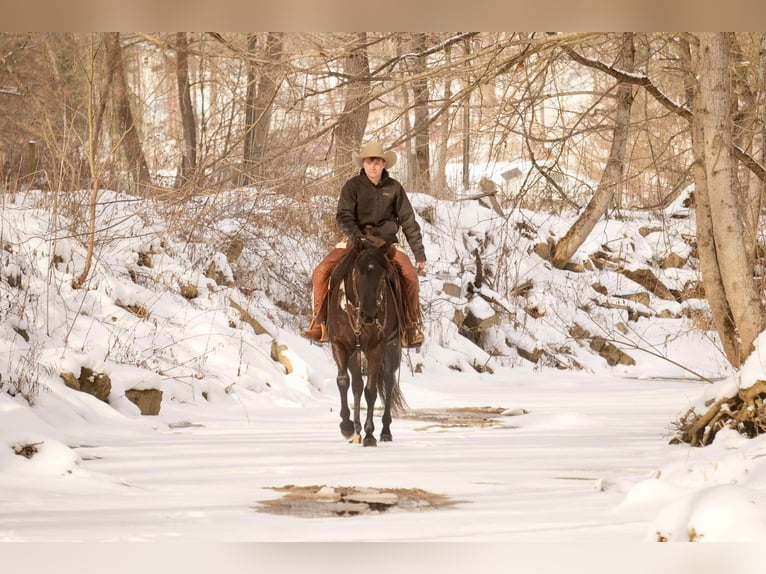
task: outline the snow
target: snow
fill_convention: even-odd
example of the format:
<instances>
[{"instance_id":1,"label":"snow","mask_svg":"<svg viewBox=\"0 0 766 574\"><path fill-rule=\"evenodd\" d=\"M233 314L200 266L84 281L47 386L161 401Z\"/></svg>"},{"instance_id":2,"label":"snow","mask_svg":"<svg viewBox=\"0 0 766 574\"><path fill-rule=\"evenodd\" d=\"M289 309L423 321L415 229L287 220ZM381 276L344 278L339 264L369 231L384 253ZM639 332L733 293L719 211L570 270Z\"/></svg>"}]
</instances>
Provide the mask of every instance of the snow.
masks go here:
<instances>
[{"instance_id":1,"label":"snow","mask_svg":"<svg viewBox=\"0 0 766 574\"><path fill-rule=\"evenodd\" d=\"M447 542L424 553L459 565L464 558L453 542L489 542L486 556L502 560L510 543L518 563L549 564L527 543L542 543L578 553L586 543L607 557L621 544L659 541L766 542L766 442L722 430L708 448L669 444L675 421L688 410L766 378L766 334L758 340L758 348L738 374L726 367L713 334L693 330L681 319L632 321L622 346L636 357L636 366L611 366L565 333L575 321L598 334L613 317L598 307L586 313L580 303L596 296L589 288L594 276L554 270L531 251L533 241L517 231L523 221L537 226L539 237L565 232L574 215L560 218L516 211L505 221L475 202L448 202L414 194L415 209L433 208L430 221L423 223L429 262L422 284L427 341L422 350L406 352L398 376L410 410L494 407L499 412L490 426L450 426L413 418L394 418L393 441L371 449L348 443L340 437L335 368L329 347L309 343L297 335L305 318L276 305L258 282L249 297L204 275L211 260L226 281L236 281L238 272L215 243L217 236L241 229L237 219L223 218L211 237L192 247L168 231L162 205L105 191L101 193L100 236L94 267L84 289L72 290L71 282L83 269L85 253L75 222L36 207L42 198L32 193L5 204L2 213L2 317L0 339L0 539L5 542L185 542L203 545L221 542ZM283 496L275 489L286 485L421 490L446 496L454 506L418 512L401 509L355 516L306 518L263 512L263 502ZM582 258L607 243L637 266L654 264L689 231L687 218L665 218L669 237L641 237L635 229L647 222L605 221L581 250ZM81 366L109 375L113 383L108 403L64 385L60 372L78 373ZM452 319L457 306L484 320L502 308L503 320L486 332L484 350L460 334ZM566 370L526 361L515 354L515 348L563 348L582 368ZM496 283L471 299L467 292L474 250L482 248ZM322 249L308 240L280 278L305 282ZM125 395L127 389L159 389L164 393L160 415L145 417ZM507 289L530 279L536 285L523 305L543 313L534 321L522 313ZM630 288L627 278L604 272L599 277L603 285ZM259 332L231 307L232 300L246 310L267 333ZM182 282L196 285L201 295L189 301L179 294ZM139 265L138 252L152 254L152 266ZM459 286L460 296L444 294L445 282ZM748 567L741 557L727 556L729 566ZM289 368L271 357L276 346ZM16 452L26 446L36 451L28 458ZM509 256L498 255L507 244L516 250ZM130 306L144 308L148 316L130 311ZM655 311L664 304L652 296Z\"/></svg>"}]
</instances>

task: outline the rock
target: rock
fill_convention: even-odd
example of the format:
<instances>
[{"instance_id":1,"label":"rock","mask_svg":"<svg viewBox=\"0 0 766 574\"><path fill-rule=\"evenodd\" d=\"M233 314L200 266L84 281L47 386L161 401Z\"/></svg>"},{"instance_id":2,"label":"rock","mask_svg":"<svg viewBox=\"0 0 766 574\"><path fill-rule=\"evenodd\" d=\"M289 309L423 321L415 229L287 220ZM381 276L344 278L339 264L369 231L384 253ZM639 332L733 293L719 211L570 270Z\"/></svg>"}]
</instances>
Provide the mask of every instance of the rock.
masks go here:
<instances>
[{"instance_id":1,"label":"rock","mask_svg":"<svg viewBox=\"0 0 766 574\"><path fill-rule=\"evenodd\" d=\"M670 253L660 264L660 269L677 268L681 268L685 266L687 259L675 253Z\"/></svg>"},{"instance_id":2,"label":"rock","mask_svg":"<svg viewBox=\"0 0 766 574\"><path fill-rule=\"evenodd\" d=\"M446 281L443 285L442 290L446 295L453 297L461 297L462 293L462 290L460 286Z\"/></svg>"},{"instance_id":3,"label":"rock","mask_svg":"<svg viewBox=\"0 0 766 574\"><path fill-rule=\"evenodd\" d=\"M142 415L158 415L160 411L162 398L163 394L161 390L155 389L129 389L124 393L128 399L139 407Z\"/></svg>"},{"instance_id":4,"label":"rock","mask_svg":"<svg viewBox=\"0 0 766 574\"><path fill-rule=\"evenodd\" d=\"M664 228L657 226L649 227L645 226L641 226L638 231L641 236L646 237L651 234L657 232L662 232Z\"/></svg>"},{"instance_id":5,"label":"rock","mask_svg":"<svg viewBox=\"0 0 766 574\"><path fill-rule=\"evenodd\" d=\"M628 270L623 269L619 272L629 279L637 283L643 287L648 291L658 297L665 300L675 301L676 299L668 288L648 269Z\"/></svg>"},{"instance_id":6,"label":"rock","mask_svg":"<svg viewBox=\"0 0 766 574\"><path fill-rule=\"evenodd\" d=\"M705 291L703 283L699 281L689 281L684 286L683 290L679 294L679 301L685 301L689 299L705 299Z\"/></svg>"},{"instance_id":7,"label":"rock","mask_svg":"<svg viewBox=\"0 0 766 574\"><path fill-rule=\"evenodd\" d=\"M139 318L144 319L149 316L149 310L145 306L138 304L126 304L119 300L118 299L115 303L117 306L129 312L135 316Z\"/></svg>"},{"instance_id":8,"label":"rock","mask_svg":"<svg viewBox=\"0 0 766 574\"><path fill-rule=\"evenodd\" d=\"M279 343L277 339L273 339L271 345L271 359L280 363L285 367L287 375L293 372L293 367L289 358L283 353L288 349L287 345Z\"/></svg>"},{"instance_id":9,"label":"rock","mask_svg":"<svg viewBox=\"0 0 766 574\"><path fill-rule=\"evenodd\" d=\"M81 371L79 377L70 372L66 372L59 374L67 386L76 390L90 394L95 397L104 402L108 402L109 395L111 391L111 379L106 373L95 373L92 369L85 367L81 367Z\"/></svg>"},{"instance_id":10,"label":"rock","mask_svg":"<svg viewBox=\"0 0 766 574\"><path fill-rule=\"evenodd\" d=\"M650 303L650 295L645 292L639 292L635 293L622 295L616 295L617 297L640 304L648 307Z\"/></svg>"},{"instance_id":11,"label":"rock","mask_svg":"<svg viewBox=\"0 0 766 574\"><path fill-rule=\"evenodd\" d=\"M483 331L499 323L500 319L498 315L495 313L487 317L479 317L475 316L469 307L466 313L462 326L467 329L474 331Z\"/></svg>"},{"instance_id":12,"label":"rock","mask_svg":"<svg viewBox=\"0 0 766 574\"><path fill-rule=\"evenodd\" d=\"M229 299L231 307L240 313L241 320L251 326L256 334L257 335L266 334L270 335L269 331L244 308L232 299Z\"/></svg>"},{"instance_id":13,"label":"rock","mask_svg":"<svg viewBox=\"0 0 766 574\"><path fill-rule=\"evenodd\" d=\"M14 325L13 330L20 336L26 341L24 342L29 342L30 340L29 334L27 330L23 328Z\"/></svg>"},{"instance_id":14,"label":"rock","mask_svg":"<svg viewBox=\"0 0 766 574\"><path fill-rule=\"evenodd\" d=\"M239 259L244 248L244 242L239 238L235 236L229 244L226 251L226 258L230 265L234 263Z\"/></svg>"},{"instance_id":15,"label":"rock","mask_svg":"<svg viewBox=\"0 0 766 574\"><path fill-rule=\"evenodd\" d=\"M219 269L219 268L215 261L211 261L211 262L207 269L206 268L205 276L215 281L217 285L222 286L230 286L234 284L227 276L223 269Z\"/></svg>"},{"instance_id":16,"label":"rock","mask_svg":"<svg viewBox=\"0 0 766 574\"><path fill-rule=\"evenodd\" d=\"M137 259L137 265L140 266L151 268L153 265L151 254L146 252L139 252Z\"/></svg>"},{"instance_id":17,"label":"rock","mask_svg":"<svg viewBox=\"0 0 766 574\"><path fill-rule=\"evenodd\" d=\"M574 339L579 341L580 340L590 337L590 333L584 328L580 324L575 323L569 330L569 335Z\"/></svg>"},{"instance_id":18,"label":"rock","mask_svg":"<svg viewBox=\"0 0 766 574\"><path fill-rule=\"evenodd\" d=\"M332 501L336 501L336 502L341 500L341 495L337 492L335 488L328 486L322 486L315 494L316 497L320 499Z\"/></svg>"},{"instance_id":19,"label":"rock","mask_svg":"<svg viewBox=\"0 0 766 574\"><path fill-rule=\"evenodd\" d=\"M519 356L527 360L532 363L536 364L540 359L542 355L542 349L536 348L531 352L526 350L519 346L516 346L516 350Z\"/></svg>"},{"instance_id":20,"label":"rock","mask_svg":"<svg viewBox=\"0 0 766 574\"><path fill-rule=\"evenodd\" d=\"M344 499L351 502L392 506L398 503L399 498L395 493L389 492L383 492L372 490L368 491L360 490L360 491L347 494Z\"/></svg>"},{"instance_id":21,"label":"rock","mask_svg":"<svg viewBox=\"0 0 766 574\"><path fill-rule=\"evenodd\" d=\"M614 366L618 364L632 366L636 364L634 359L607 341L602 337L596 336L591 340L590 347L593 350L599 353L607 362L610 366Z\"/></svg>"},{"instance_id":22,"label":"rock","mask_svg":"<svg viewBox=\"0 0 766 574\"><path fill-rule=\"evenodd\" d=\"M188 300L195 299L199 294L197 286L193 284L189 283L185 283L180 285L180 292L183 297Z\"/></svg>"},{"instance_id":23,"label":"rock","mask_svg":"<svg viewBox=\"0 0 766 574\"><path fill-rule=\"evenodd\" d=\"M533 251L541 258L546 260L550 260L551 250L552 252L552 246L550 242L548 243L538 243L534 245Z\"/></svg>"}]
</instances>

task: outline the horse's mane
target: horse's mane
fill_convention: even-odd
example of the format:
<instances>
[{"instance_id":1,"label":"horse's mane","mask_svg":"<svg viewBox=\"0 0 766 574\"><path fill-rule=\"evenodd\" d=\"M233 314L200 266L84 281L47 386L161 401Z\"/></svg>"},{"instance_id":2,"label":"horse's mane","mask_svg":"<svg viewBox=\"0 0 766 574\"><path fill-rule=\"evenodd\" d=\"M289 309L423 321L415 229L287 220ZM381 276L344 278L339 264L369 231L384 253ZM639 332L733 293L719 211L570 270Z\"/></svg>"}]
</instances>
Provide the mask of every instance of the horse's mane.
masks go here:
<instances>
[{"instance_id":1,"label":"horse's mane","mask_svg":"<svg viewBox=\"0 0 766 574\"><path fill-rule=\"evenodd\" d=\"M355 248L347 249L347 252L337 263L331 274L330 283L331 289L336 285L343 281L349 274L352 269L360 252Z\"/></svg>"},{"instance_id":2,"label":"horse's mane","mask_svg":"<svg viewBox=\"0 0 766 574\"><path fill-rule=\"evenodd\" d=\"M331 275L329 289L330 293L336 292L341 284L350 276L359 258L364 254L368 256L385 270L387 284L393 297L393 301L396 308L397 317L399 317L400 331L404 326L404 309L399 274L395 266L387 254L390 243L380 248L368 243L356 244L346 252L336 265Z\"/></svg>"},{"instance_id":3,"label":"horse's mane","mask_svg":"<svg viewBox=\"0 0 766 574\"><path fill-rule=\"evenodd\" d=\"M341 258L332 272L330 283L332 285L336 285L347 277L353 268L361 254L365 253L372 257L379 265L385 269L389 281L395 282L394 280L397 276L396 270L386 254L387 251L390 247L390 243L381 248L376 247L370 244L364 244L363 247L354 246Z\"/></svg>"}]
</instances>

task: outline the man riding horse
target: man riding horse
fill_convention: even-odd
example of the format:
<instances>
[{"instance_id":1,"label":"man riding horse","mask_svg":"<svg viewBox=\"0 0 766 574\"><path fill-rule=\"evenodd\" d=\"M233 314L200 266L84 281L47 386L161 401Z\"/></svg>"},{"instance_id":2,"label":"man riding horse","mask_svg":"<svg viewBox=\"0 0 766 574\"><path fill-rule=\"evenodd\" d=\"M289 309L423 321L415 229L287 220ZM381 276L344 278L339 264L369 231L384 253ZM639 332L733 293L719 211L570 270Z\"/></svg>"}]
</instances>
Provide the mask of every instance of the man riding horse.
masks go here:
<instances>
[{"instance_id":1,"label":"man riding horse","mask_svg":"<svg viewBox=\"0 0 766 574\"><path fill-rule=\"evenodd\" d=\"M389 175L387 168L392 168L398 156L391 150L385 151L379 142L370 142L362 146L360 153L352 152L352 159L360 171L343 185L337 205L336 220L347 239L346 247L337 247L322 260L312 274L313 294L313 315L310 327L301 335L316 341L327 341L324 305L333 269L357 239L361 239L379 247L388 244L392 245L387 254L396 267L402 280L402 290L405 306L406 321L402 343L406 347L419 347L424 341L420 319L418 270L423 271L426 259L420 226L416 220L414 211L402 185ZM417 270L408 257L398 244L398 233L401 228L415 257Z\"/></svg>"}]
</instances>

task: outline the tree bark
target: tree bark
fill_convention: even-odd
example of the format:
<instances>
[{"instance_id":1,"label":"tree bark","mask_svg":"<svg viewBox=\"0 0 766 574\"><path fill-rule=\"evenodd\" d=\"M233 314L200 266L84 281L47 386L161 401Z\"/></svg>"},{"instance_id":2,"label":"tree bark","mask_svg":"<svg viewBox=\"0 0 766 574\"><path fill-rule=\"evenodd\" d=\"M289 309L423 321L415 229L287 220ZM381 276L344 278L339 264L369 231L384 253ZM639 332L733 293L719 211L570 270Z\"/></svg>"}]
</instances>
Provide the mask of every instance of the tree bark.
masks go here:
<instances>
[{"instance_id":1,"label":"tree bark","mask_svg":"<svg viewBox=\"0 0 766 574\"><path fill-rule=\"evenodd\" d=\"M415 33L413 37L413 49L416 53L412 85L414 100L415 165L415 172L414 191L422 193L430 193L430 131L428 107L429 97L427 78L426 55L426 33Z\"/></svg>"},{"instance_id":2,"label":"tree bark","mask_svg":"<svg viewBox=\"0 0 766 574\"><path fill-rule=\"evenodd\" d=\"M197 164L197 136L196 121L192 105L189 78L188 55L188 40L186 32L177 32L176 37L176 75L178 90L178 98L183 130L183 154L179 176L182 184L196 176Z\"/></svg>"},{"instance_id":3,"label":"tree bark","mask_svg":"<svg viewBox=\"0 0 766 574\"><path fill-rule=\"evenodd\" d=\"M105 41L107 53L107 61L113 75L112 92L118 131L119 143L138 192L146 192L151 186L151 177L133 113L130 106L129 91L127 81L119 32L105 33Z\"/></svg>"},{"instance_id":4,"label":"tree bark","mask_svg":"<svg viewBox=\"0 0 766 574\"><path fill-rule=\"evenodd\" d=\"M241 180L243 184L252 184L264 179L264 164L266 145L270 131L273 103L280 85L279 73L283 52L283 32L270 32L267 36L262 59L263 63L259 68L255 63L259 57L256 51L257 37L252 33L248 38L248 50L249 56L246 97L245 102L245 134L243 158L244 169Z\"/></svg>"},{"instance_id":5,"label":"tree bark","mask_svg":"<svg viewBox=\"0 0 766 574\"><path fill-rule=\"evenodd\" d=\"M370 108L371 76L367 45L367 37L366 32L359 32L354 34L352 44L344 60L344 72L347 79L345 86L344 105L341 116L333 130L334 146L334 173L338 179L344 179L352 173L354 168L351 163L351 152L358 149L361 145L367 126Z\"/></svg>"},{"instance_id":6,"label":"tree bark","mask_svg":"<svg viewBox=\"0 0 766 574\"><path fill-rule=\"evenodd\" d=\"M264 161L271 124L273 104L281 82L280 73L280 65L283 54L283 32L269 32L267 36L264 57L265 63L260 74L255 102L256 121L254 127L253 158L256 162L255 169L255 176L260 181L264 175Z\"/></svg>"},{"instance_id":7,"label":"tree bark","mask_svg":"<svg viewBox=\"0 0 766 574\"><path fill-rule=\"evenodd\" d=\"M439 198L444 198L448 196L448 191L449 187L446 174L446 168L449 157L450 117L450 113L442 113L439 135L439 145L436 157L436 172L434 175L434 195ZM443 98L446 103L452 99L451 78L446 78L443 85L443 89L444 93ZM449 45L445 47L445 57L448 66L451 61L451 49Z\"/></svg>"},{"instance_id":8,"label":"tree bark","mask_svg":"<svg viewBox=\"0 0 766 574\"><path fill-rule=\"evenodd\" d=\"M758 121L757 111L756 94L749 84L745 64L748 59L734 33L728 33L731 45L733 91L731 101L731 113L734 123L732 139L734 145L744 150L754 151L753 145L761 125ZM760 212L759 205L759 189L763 184L747 170L740 172L735 168L733 172L734 181L741 194L737 194L745 228L746 248L750 269L754 266Z\"/></svg>"},{"instance_id":9,"label":"tree bark","mask_svg":"<svg viewBox=\"0 0 766 574\"><path fill-rule=\"evenodd\" d=\"M632 85L620 81L617 88L617 105L613 138L608 160L600 181L592 199L569 230L556 244L551 254L551 261L557 268L565 268L573 255L586 239L597 223L606 212L623 178L625 152L626 152L632 102L634 97ZM633 33L624 33L622 37L620 64L621 68L627 71L633 71L635 50L633 40Z\"/></svg>"},{"instance_id":10,"label":"tree bark","mask_svg":"<svg viewBox=\"0 0 766 574\"><path fill-rule=\"evenodd\" d=\"M247 67L246 91L244 104L245 118L245 127L243 157L243 170L239 177L239 181L240 185L248 185L252 183L254 176L254 170L255 161L254 157L255 137L254 126L257 119L255 98L257 91L257 69L255 63L257 59L256 47L257 47L257 34L248 34L247 43L247 50L248 54Z\"/></svg>"},{"instance_id":11,"label":"tree bark","mask_svg":"<svg viewBox=\"0 0 766 574\"><path fill-rule=\"evenodd\" d=\"M700 97L694 71L698 66L692 60L692 54L688 42L682 40L680 53L686 71L685 86L688 101L693 112L691 119L691 133L693 158L692 171L694 182L694 191L696 223L697 248L705 293L711 312L713 325L720 338L725 354L730 361L735 360L739 361L739 345L736 333L736 328L728 301L726 297L718 261L714 239L713 223L708 192L705 162L703 130Z\"/></svg>"},{"instance_id":12,"label":"tree bark","mask_svg":"<svg viewBox=\"0 0 766 574\"><path fill-rule=\"evenodd\" d=\"M729 39L726 33L700 33L699 38L699 97L705 172L716 258L725 294L736 330L738 345L736 352L728 358L734 367L739 367L752 350L754 341L764 328L764 313L753 277L753 269L747 257L744 218L739 206L732 153L732 122L731 111L732 89L729 73L730 57Z\"/></svg>"}]
</instances>

